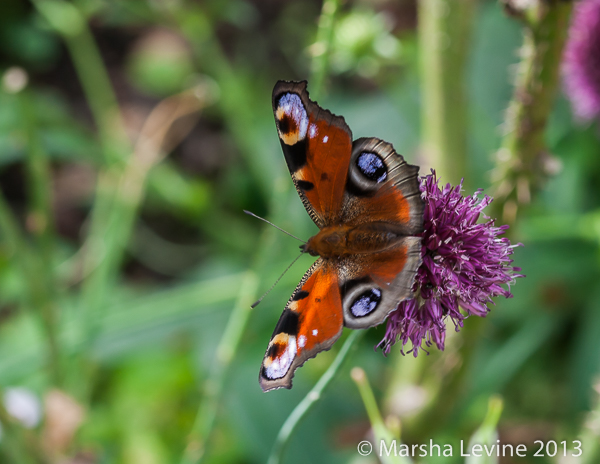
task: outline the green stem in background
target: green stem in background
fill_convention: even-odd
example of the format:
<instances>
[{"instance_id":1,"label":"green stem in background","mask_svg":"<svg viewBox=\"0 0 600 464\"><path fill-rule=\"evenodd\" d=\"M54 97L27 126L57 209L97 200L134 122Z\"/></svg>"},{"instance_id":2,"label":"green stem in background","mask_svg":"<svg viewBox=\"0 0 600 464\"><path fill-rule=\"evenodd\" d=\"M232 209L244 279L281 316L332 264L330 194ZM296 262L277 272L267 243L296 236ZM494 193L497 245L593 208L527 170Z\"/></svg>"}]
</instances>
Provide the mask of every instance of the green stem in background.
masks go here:
<instances>
[{"instance_id":1,"label":"green stem in background","mask_svg":"<svg viewBox=\"0 0 600 464\"><path fill-rule=\"evenodd\" d=\"M55 271L53 265L53 259L55 248L55 238L52 208L52 198L51 175L48 156L42 145L37 127L35 109L30 93L26 90L18 93L19 104L27 154L26 162L27 174L27 184L29 191L29 211L26 220L27 227L36 238L36 257L31 256L31 266L37 271L35 275L27 275L25 280L38 280L39 292L34 310L40 313L47 337L50 362L53 383L58 386L62 384L61 352L57 334L58 313Z\"/></svg>"},{"instance_id":2,"label":"green stem in background","mask_svg":"<svg viewBox=\"0 0 600 464\"><path fill-rule=\"evenodd\" d=\"M82 283L81 303L84 331L88 340L87 347L91 347L96 316L101 309L109 293L109 287L118 265L133 221L130 212L134 210L126 198L117 198L119 180L125 168L125 161L132 151L125 130L117 100L101 56L85 17L75 5L55 0L36 0L36 6L62 36L71 57L95 121L104 157L104 167L98 174L95 199L92 209L88 235L84 248L83 274L87 276Z\"/></svg>"},{"instance_id":3,"label":"green stem in background","mask_svg":"<svg viewBox=\"0 0 600 464\"><path fill-rule=\"evenodd\" d=\"M582 464L597 464L600 460L600 431L597 426L600 420L600 385L596 379L595 385L593 385L595 392L595 404L592 410L587 415L578 436L584 451L580 459L581 459ZM579 454L579 451L571 451L571 454ZM570 447L577 444L571 442Z\"/></svg>"},{"instance_id":4,"label":"green stem in background","mask_svg":"<svg viewBox=\"0 0 600 464\"><path fill-rule=\"evenodd\" d=\"M126 159L130 151L128 141L117 100L101 56L87 23L87 19L76 5L62 0L32 0L39 12L61 36L67 47L85 94L97 127L100 141L107 165Z\"/></svg>"},{"instance_id":5,"label":"green stem in background","mask_svg":"<svg viewBox=\"0 0 600 464\"><path fill-rule=\"evenodd\" d=\"M529 203L546 176L547 149L544 138L547 122L559 82L559 71L563 48L566 38L572 2L555 0L538 0L530 2L514 2L510 0L503 0L507 8L512 14L520 16L524 25L523 40L513 96L506 113L505 135L497 155L497 164L494 174L495 189L493 207L497 216L502 214L503 222L514 223L519 206ZM522 10L521 5L527 5Z\"/></svg>"},{"instance_id":6,"label":"green stem in background","mask_svg":"<svg viewBox=\"0 0 600 464\"><path fill-rule=\"evenodd\" d=\"M489 398L488 403L488 407L486 415L480 427L474 432L469 441L468 447L469 451L474 445L491 446L497 443L498 437L497 426L503 410L503 401L500 396L494 395ZM474 464L495 463L499 461L494 457L483 456L471 455L465 459L465 464Z\"/></svg>"},{"instance_id":7,"label":"green stem in background","mask_svg":"<svg viewBox=\"0 0 600 464\"><path fill-rule=\"evenodd\" d=\"M226 378L230 366L236 355L246 326L251 313L251 306L256 297L258 285L258 277L253 271L247 271L239 288L238 298L217 348L212 368L205 382L203 394L200 405L197 411L194 424L187 438L187 446L180 464L193 464L198 462L202 459L216 419L220 404Z\"/></svg>"},{"instance_id":8,"label":"green stem in background","mask_svg":"<svg viewBox=\"0 0 600 464\"><path fill-rule=\"evenodd\" d=\"M419 0L418 23L422 105L422 146L428 166L436 170L443 181L455 184L468 174L466 161L467 147L466 139L467 131L467 102L465 92L465 66L467 59L476 0Z\"/></svg>"},{"instance_id":9,"label":"green stem in background","mask_svg":"<svg viewBox=\"0 0 600 464\"><path fill-rule=\"evenodd\" d=\"M422 145L428 167L421 172L428 172L429 168L435 169L442 181L456 184L464 177L468 185L467 158L467 102L465 86L466 68L473 20L476 7L476 0L419 0L418 25L422 105ZM398 361L394 368L396 372L389 386L387 396L391 397L395 394L395 390L408 383L420 384L426 370L430 363L421 358ZM412 420L411 437L424 426L430 428L439 421L431 422L428 411L436 412L438 401L443 401L440 397L430 392L432 397L439 400L429 405L425 412ZM455 371L452 376L447 376L460 385L463 373ZM475 331L477 327L470 327L466 331L470 333ZM426 421L420 419L427 415Z\"/></svg>"},{"instance_id":10,"label":"green stem in background","mask_svg":"<svg viewBox=\"0 0 600 464\"><path fill-rule=\"evenodd\" d=\"M329 58L331 50L331 45L333 40L335 16L339 8L340 0L324 0L321 13L318 24L316 39L311 48L312 55L310 89L312 99L318 99L322 93L325 84L325 80L329 70Z\"/></svg>"},{"instance_id":11,"label":"green stem in background","mask_svg":"<svg viewBox=\"0 0 600 464\"><path fill-rule=\"evenodd\" d=\"M394 435L386 426L377 404L375 397L366 375L363 369L356 367L351 370L351 376L358 388L372 427L375 442L373 446L375 453L381 460L382 464L409 464L412 462L409 458L403 457L392 451L389 455L385 450L380 455L379 450L383 448L383 443L387 449L397 449L397 441L399 437Z\"/></svg>"},{"instance_id":12,"label":"green stem in background","mask_svg":"<svg viewBox=\"0 0 600 464\"><path fill-rule=\"evenodd\" d=\"M0 194L0 233L8 250L9 258L15 261L15 266L21 273L21 280L27 286L25 306L34 311L40 311L48 337L48 362L50 373L50 377L55 384L60 384L61 378L61 372L58 342L54 325L49 316L53 311L53 302L41 274L44 272L35 253L24 239L17 222L4 196Z\"/></svg>"},{"instance_id":13,"label":"green stem in background","mask_svg":"<svg viewBox=\"0 0 600 464\"><path fill-rule=\"evenodd\" d=\"M99 139L102 147L104 169L98 174L95 199L92 209L88 237L84 246L83 273L86 277L82 283L81 312L83 332L89 339L92 334L95 319L109 293L108 288L120 255L116 249L122 250L125 239L119 230L126 231L129 225L124 221L115 223L112 219L119 176L124 168L124 161L131 151L115 96L107 72L84 15L74 4L59 0L34 0L34 4L39 12L61 36L67 47L84 91L98 130ZM88 339L85 346L89 351L93 340ZM84 352L80 356L84 358L90 353ZM81 385L86 382L77 382Z\"/></svg>"},{"instance_id":14,"label":"green stem in background","mask_svg":"<svg viewBox=\"0 0 600 464\"><path fill-rule=\"evenodd\" d=\"M284 423L278 434L270 455L268 460L268 464L278 464L282 462L283 453L288 442L294 431L299 423L321 397L325 389L335 377L338 372L351 348L356 342L365 332L364 330L354 330L348 337L332 363L316 384L298 405L294 409Z\"/></svg>"},{"instance_id":15,"label":"green stem in background","mask_svg":"<svg viewBox=\"0 0 600 464\"><path fill-rule=\"evenodd\" d=\"M75 5L61 0L34 0L39 11L61 35L67 46L84 90L98 129L99 137L104 153L104 166L98 176L95 201L92 209L90 229L84 246L83 277L80 306L82 310L82 325L85 339L81 356L84 365L89 358L98 329L98 314L105 304L114 280L133 226L138 208L144 196L146 176L151 168L162 159L168 131L176 120L195 113L211 101L206 83L200 83L197 87L164 100L156 106L145 122L133 150L127 138L117 102L107 72L84 15ZM89 382L79 380L77 384L82 390L80 396L88 397L93 381L94 365L85 365L89 370ZM183 130L176 138L180 139L188 132Z\"/></svg>"}]
</instances>

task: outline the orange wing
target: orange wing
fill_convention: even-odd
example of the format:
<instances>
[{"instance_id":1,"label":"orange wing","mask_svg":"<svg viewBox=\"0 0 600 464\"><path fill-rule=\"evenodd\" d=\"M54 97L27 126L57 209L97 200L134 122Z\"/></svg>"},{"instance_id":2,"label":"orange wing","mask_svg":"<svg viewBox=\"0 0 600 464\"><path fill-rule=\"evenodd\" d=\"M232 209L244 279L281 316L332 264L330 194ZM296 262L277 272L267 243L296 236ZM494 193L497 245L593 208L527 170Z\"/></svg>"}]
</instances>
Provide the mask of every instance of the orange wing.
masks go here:
<instances>
[{"instance_id":1,"label":"orange wing","mask_svg":"<svg viewBox=\"0 0 600 464\"><path fill-rule=\"evenodd\" d=\"M344 326L355 329L363 329L381 324L391 312L395 310L400 302L413 296L412 287L416 272L421 263L421 239L417 237L399 237L396 243L386 250L374 253L353 255L342 259L338 261L339 282L344 318Z\"/></svg>"},{"instance_id":2,"label":"orange wing","mask_svg":"<svg viewBox=\"0 0 600 464\"><path fill-rule=\"evenodd\" d=\"M263 391L281 388L291 388L294 371L308 359L314 357L320 352L329 349L342 333L343 315L337 271L328 260L318 259L305 275L288 302L271 338L260 370L259 381Z\"/></svg>"},{"instance_id":3,"label":"orange wing","mask_svg":"<svg viewBox=\"0 0 600 464\"><path fill-rule=\"evenodd\" d=\"M306 81L298 82L278 81L274 88L272 98L273 109L280 140L287 164L299 195L308 213L319 228L339 222L352 148L352 133L343 118L321 108L314 102L310 100L306 87Z\"/></svg>"}]
</instances>

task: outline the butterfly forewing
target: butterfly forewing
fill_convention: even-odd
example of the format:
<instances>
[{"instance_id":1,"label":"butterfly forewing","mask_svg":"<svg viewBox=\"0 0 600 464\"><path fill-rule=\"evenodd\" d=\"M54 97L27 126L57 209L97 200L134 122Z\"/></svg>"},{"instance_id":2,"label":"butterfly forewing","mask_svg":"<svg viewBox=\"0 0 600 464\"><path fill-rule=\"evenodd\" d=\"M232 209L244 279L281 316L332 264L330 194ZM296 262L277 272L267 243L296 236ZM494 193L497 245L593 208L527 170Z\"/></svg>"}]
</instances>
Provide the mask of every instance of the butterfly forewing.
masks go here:
<instances>
[{"instance_id":1,"label":"butterfly forewing","mask_svg":"<svg viewBox=\"0 0 600 464\"><path fill-rule=\"evenodd\" d=\"M339 222L352 146L352 135L343 118L321 108L309 98L305 82L289 82L279 81L274 88L272 100L275 119L281 144L288 167L299 195L309 215L320 228Z\"/></svg>"}]
</instances>

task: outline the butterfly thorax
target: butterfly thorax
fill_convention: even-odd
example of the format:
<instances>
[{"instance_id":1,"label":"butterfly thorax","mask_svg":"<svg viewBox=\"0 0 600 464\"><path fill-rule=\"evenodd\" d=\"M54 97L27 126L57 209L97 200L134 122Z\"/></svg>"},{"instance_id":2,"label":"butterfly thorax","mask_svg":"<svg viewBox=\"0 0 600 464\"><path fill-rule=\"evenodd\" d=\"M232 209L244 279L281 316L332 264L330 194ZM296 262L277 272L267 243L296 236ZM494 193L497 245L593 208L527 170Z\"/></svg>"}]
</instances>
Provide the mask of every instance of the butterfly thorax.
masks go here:
<instances>
[{"instance_id":1,"label":"butterfly thorax","mask_svg":"<svg viewBox=\"0 0 600 464\"><path fill-rule=\"evenodd\" d=\"M320 256L324 258L332 258L350 255L373 253L387 249L394 245L402 235L396 225L382 222L360 224L356 226L345 225L327 226L320 230L319 233L309 239L306 245L302 246L303 251L313 256Z\"/></svg>"}]
</instances>

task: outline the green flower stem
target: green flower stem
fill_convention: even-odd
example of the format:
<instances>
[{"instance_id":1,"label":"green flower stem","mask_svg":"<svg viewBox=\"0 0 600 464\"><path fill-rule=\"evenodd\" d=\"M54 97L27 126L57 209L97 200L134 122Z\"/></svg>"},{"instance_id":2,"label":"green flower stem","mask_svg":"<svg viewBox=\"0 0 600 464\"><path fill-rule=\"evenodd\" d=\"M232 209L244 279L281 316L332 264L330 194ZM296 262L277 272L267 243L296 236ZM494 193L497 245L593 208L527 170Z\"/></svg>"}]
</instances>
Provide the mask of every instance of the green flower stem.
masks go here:
<instances>
[{"instance_id":1,"label":"green flower stem","mask_svg":"<svg viewBox=\"0 0 600 464\"><path fill-rule=\"evenodd\" d=\"M472 22L476 0L420 0L418 13L419 19L418 29L420 66L422 87L422 145L429 167L434 168L444 182L458 183L466 174L467 133L466 116L467 107L465 93L465 65L468 54Z\"/></svg>"},{"instance_id":2,"label":"green flower stem","mask_svg":"<svg viewBox=\"0 0 600 464\"><path fill-rule=\"evenodd\" d=\"M217 348L212 368L204 385L204 390L200 405L197 411L194 424L187 438L187 446L180 464L193 464L199 462L205 454L206 444L209 438L215 422L220 404L226 377L230 366L238 350L242 336L251 313L251 304L255 302L259 279L254 272L248 271L242 280L238 294L238 298Z\"/></svg>"},{"instance_id":3,"label":"green flower stem","mask_svg":"<svg viewBox=\"0 0 600 464\"><path fill-rule=\"evenodd\" d=\"M363 369L356 367L352 369L351 376L357 386L370 421L374 436L375 443L373 449L378 451L382 442L385 443L386 448L391 448L394 442L400 438L394 435L386 426L380 412L373 392L366 375ZM385 452L380 455L376 453L384 464L409 464L413 461L405 457L395 455L392 453L388 456Z\"/></svg>"},{"instance_id":4,"label":"green flower stem","mask_svg":"<svg viewBox=\"0 0 600 464\"><path fill-rule=\"evenodd\" d=\"M105 158L104 162L108 165L125 160L130 152L130 147L118 104L110 80L99 51L87 23L87 19L77 5L63 0L32 0L39 12L61 36L67 47L96 123L100 140Z\"/></svg>"},{"instance_id":5,"label":"green flower stem","mask_svg":"<svg viewBox=\"0 0 600 464\"><path fill-rule=\"evenodd\" d=\"M30 93L26 89L17 95L27 151L26 165L28 174L27 185L29 189L29 211L26 220L27 227L37 239L36 257L30 256L31 272L36 272L25 276L24 281L36 280L39 287L35 310L40 312L47 338L52 382L59 387L63 380L61 365L61 352L57 334L58 311L57 304L57 285L53 263L55 239L52 205L51 173L47 154L43 148L37 128L35 110Z\"/></svg>"},{"instance_id":6,"label":"green flower stem","mask_svg":"<svg viewBox=\"0 0 600 464\"><path fill-rule=\"evenodd\" d=\"M56 328L54 318L54 304L48 290L43 274L44 270L40 266L40 262L35 253L24 239L17 222L4 196L0 194L0 233L7 248L9 257L15 264L15 268L19 270L22 276L20 280L27 285L25 306L41 315L47 333L48 351L48 364L50 372L50 377L55 384L60 384L61 378L61 372L58 341L56 334Z\"/></svg>"},{"instance_id":7,"label":"green flower stem","mask_svg":"<svg viewBox=\"0 0 600 464\"><path fill-rule=\"evenodd\" d=\"M61 37L66 45L83 88L97 127L100 144L103 152L103 169L98 173L95 199L92 209L88 237L83 248L83 273L86 278L82 281L81 300L81 316L83 331L88 338L80 357L85 359L92 344L92 335L97 314L102 307L109 292L109 286L126 240L125 233L131 226L131 221L115 219L115 211L117 216L122 215L117 206L118 200L115 196L120 177L125 167L125 161L131 152L115 95L107 72L84 15L75 4L60 0L34 0L35 7ZM77 385L85 389L86 382L77 381ZM123 201L121 210L131 210Z\"/></svg>"},{"instance_id":8,"label":"green flower stem","mask_svg":"<svg viewBox=\"0 0 600 464\"><path fill-rule=\"evenodd\" d=\"M335 17L340 5L340 0L324 0L319 20L317 33L315 43L311 46L312 60L310 90L313 99L317 99L321 94L325 84L325 80L329 70L329 59L334 32L334 25Z\"/></svg>"},{"instance_id":9,"label":"green flower stem","mask_svg":"<svg viewBox=\"0 0 600 464\"><path fill-rule=\"evenodd\" d=\"M103 235L91 235L86 245L96 248L90 254L100 259L89 278L85 280L82 298L84 302L90 305L95 304L94 310L87 312L85 343L89 352L100 327L98 323L100 319L97 313L104 303L107 289L119 266L133 227L138 209L144 197L148 173L163 157L170 148L165 146L167 136L174 122L186 116L196 113L211 101L205 86L200 83L197 87L161 101L152 111L144 123L133 151L133 155L121 171L108 171L102 174L109 178L108 183L115 184L114 197L111 209L106 212L106 222L102 224ZM185 134L185 130L177 133L178 139L170 139L171 145L175 145ZM93 380L94 369L92 365L90 375Z\"/></svg>"},{"instance_id":10,"label":"green flower stem","mask_svg":"<svg viewBox=\"0 0 600 464\"><path fill-rule=\"evenodd\" d=\"M496 444L498 437L497 426L503 410L503 401L501 397L493 394L488 401L488 407L486 415L481 425L473 434L470 438L468 447L470 448L475 444L492 446ZM495 458L488 461L487 457L482 458L477 456L466 457L465 464L479 464L496 462Z\"/></svg>"},{"instance_id":11,"label":"green flower stem","mask_svg":"<svg viewBox=\"0 0 600 464\"><path fill-rule=\"evenodd\" d=\"M547 148L544 139L547 122L559 82L559 69L563 48L566 38L572 3L568 1L538 1L528 2L525 10L519 10L515 7L510 10L513 14L520 15L524 25L523 30L524 38L520 54L522 58L518 68L513 97L508 107L505 122L506 134L497 155L497 164L494 174L495 189L493 207L497 216L502 215L504 223L514 223L519 207L529 203L546 176L545 161ZM513 3L507 0L509 6Z\"/></svg>"},{"instance_id":12,"label":"green flower stem","mask_svg":"<svg viewBox=\"0 0 600 464\"><path fill-rule=\"evenodd\" d=\"M299 423L321 397L325 389L335 377L349 352L351 348L366 331L361 330L354 330L348 337L332 363L316 384L298 405L294 409L284 423L277 436L268 460L268 464L278 464L282 462L283 453L288 442L295 429Z\"/></svg>"},{"instance_id":13,"label":"green flower stem","mask_svg":"<svg viewBox=\"0 0 600 464\"><path fill-rule=\"evenodd\" d=\"M467 146L467 101L465 87L465 71L476 4L476 0L420 0L418 13L419 55L420 59L422 106L422 141L424 153L429 167L434 168L443 182L458 183L464 176L468 181L466 160ZM421 382L428 364L421 356L416 359L409 358L398 360L393 379L388 389L388 396L400 385L412 382L416 384ZM421 415L411 421L417 429L421 427ZM431 428L431 422L427 420L425 425Z\"/></svg>"}]
</instances>

